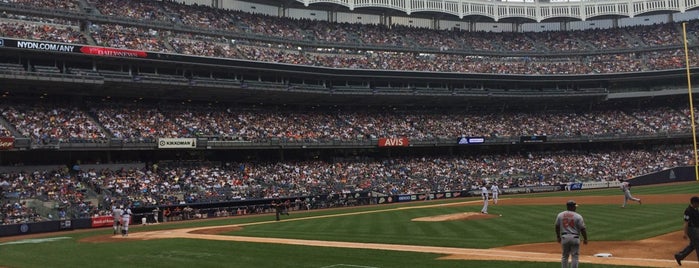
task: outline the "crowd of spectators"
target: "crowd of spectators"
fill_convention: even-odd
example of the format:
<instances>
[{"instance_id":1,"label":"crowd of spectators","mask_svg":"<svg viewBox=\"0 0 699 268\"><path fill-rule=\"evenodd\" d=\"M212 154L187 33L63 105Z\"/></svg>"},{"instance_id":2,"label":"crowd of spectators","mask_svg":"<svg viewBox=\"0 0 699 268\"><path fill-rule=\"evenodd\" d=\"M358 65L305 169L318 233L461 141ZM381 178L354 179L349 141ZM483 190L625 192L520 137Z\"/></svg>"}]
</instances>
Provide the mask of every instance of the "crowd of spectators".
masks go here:
<instances>
[{"instance_id":1,"label":"crowd of spectators","mask_svg":"<svg viewBox=\"0 0 699 268\"><path fill-rule=\"evenodd\" d=\"M67 216L66 212L70 210L75 212L75 217L88 217L93 212L98 210L98 206L87 199L87 190L83 182L69 171L67 167L48 170L39 169L0 173L0 189L3 194L2 199L3 206L0 208L3 224L9 224L58 219ZM26 200L34 200L38 202L47 202L56 205L59 213L48 213L43 215L38 212L36 206L30 206Z\"/></svg>"},{"instance_id":2,"label":"crowd of spectators","mask_svg":"<svg viewBox=\"0 0 699 268\"><path fill-rule=\"evenodd\" d=\"M78 27L79 25L78 20L54 17L42 17L23 14L17 14L4 12L0 14L0 19L7 21L13 20L19 23L29 23L33 22L42 25L47 24L51 25L72 26Z\"/></svg>"},{"instance_id":3,"label":"crowd of spectators","mask_svg":"<svg viewBox=\"0 0 699 268\"><path fill-rule=\"evenodd\" d=\"M185 126L177 124L174 118L169 118L155 108L145 105L131 104L119 102L120 103L102 103L92 108L92 112L96 117L97 121L116 138L131 141L145 141L152 142L161 137L192 137L192 131ZM196 119L206 120L206 117Z\"/></svg>"},{"instance_id":4,"label":"crowd of spectators","mask_svg":"<svg viewBox=\"0 0 699 268\"><path fill-rule=\"evenodd\" d=\"M115 170L94 168L70 172L65 168L45 171L33 170L0 174L0 185L6 194L14 194L3 208L4 223L14 223L18 219L28 219L21 212L35 213L30 209L19 208L13 202L35 198L40 198L57 201L67 211L78 211L82 216L96 215L108 210L108 206L97 206L84 199L84 189L104 194L111 201L130 204L136 207L147 206L166 206L260 198L273 198L277 196L286 198L367 192L377 195L413 194L448 191L466 191L476 189L486 181L499 184L503 188L554 185L563 185L569 182L594 181L609 182L691 164L692 158L690 146L678 146L631 150L554 151L540 152L535 151L518 154L494 154L444 157L400 157L381 159L350 159L266 162L228 162L224 163L200 162L174 163Z\"/></svg>"},{"instance_id":5,"label":"crowd of spectators","mask_svg":"<svg viewBox=\"0 0 699 268\"><path fill-rule=\"evenodd\" d=\"M70 24L59 24L40 22L27 22L23 20L7 19L0 18L0 35L8 37L14 37L37 40L49 41L67 43L87 43L82 33L74 26ZM61 23L72 23L69 21L57 21Z\"/></svg>"},{"instance_id":6,"label":"crowd of spectators","mask_svg":"<svg viewBox=\"0 0 699 268\"><path fill-rule=\"evenodd\" d=\"M91 35L97 45L109 47L140 50L159 52L169 52L169 50L164 43L163 38L164 33L155 29L143 29L124 25L104 24L93 24L91 27Z\"/></svg>"},{"instance_id":7,"label":"crowd of spectators","mask_svg":"<svg viewBox=\"0 0 699 268\"><path fill-rule=\"evenodd\" d=\"M12 131L8 129L8 128L3 125L0 125L0 137L13 137Z\"/></svg>"},{"instance_id":8,"label":"crowd of spectators","mask_svg":"<svg viewBox=\"0 0 699 268\"><path fill-rule=\"evenodd\" d=\"M161 52L340 68L510 74L586 74L649 71L681 68L684 61L684 51L679 50L681 23L672 23L605 29L514 33L475 32L456 30L436 30L394 25L352 24L284 18L219 9L198 5L186 5L165 1L143 1L121 0L117 1L94 1L88 2L106 16L126 17L146 22L155 21L190 27L188 31L176 30L183 28L145 28L129 25L86 23L89 37L97 44L103 46ZM4 14L13 20L0 21L0 31L5 36L49 41L90 43L72 20L47 18L42 21L23 15ZM43 1L47 7L69 5L70 1ZM355 49L334 49L328 44L352 45ZM690 63L695 65L699 57L695 51L690 50ZM690 30L698 27L699 20L687 22ZM326 44L321 47L312 47L309 43ZM620 49L637 50L633 52L615 51ZM522 53L535 53L530 56L522 56ZM508 55L512 52L521 53L516 56ZM690 35L690 41L698 37ZM566 55L573 52L582 54Z\"/></svg>"},{"instance_id":9,"label":"crowd of spectators","mask_svg":"<svg viewBox=\"0 0 699 268\"><path fill-rule=\"evenodd\" d=\"M18 4L37 8L50 9L54 10L56 9L77 11L80 7L79 0L0 0L0 3Z\"/></svg>"},{"instance_id":10,"label":"crowd of spectators","mask_svg":"<svg viewBox=\"0 0 699 268\"><path fill-rule=\"evenodd\" d=\"M11 200L3 199L0 208L0 216L2 220L3 225L15 224L31 222L37 222L42 221L47 219L38 214L36 210L26 204L26 202L11 202Z\"/></svg>"},{"instance_id":11,"label":"crowd of spectators","mask_svg":"<svg viewBox=\"0 0 699 268\"><path fill-rule=\"evenodd\" d=\"M504 188L537 185L555 185L571 181L590 180L611 181L644 174L691 163L691 149L680 146L650 150L610 151L572 151L534 152L518 155L504 154L446 157L425 157L324 161L240 162L181 165L113 170L81 170L73 172L63 169L47 171L39 170L2 174L0 184L5 193L16 193L16 200L40 197L57 202L82 215L102 214L99 208L83 199L83 189L109 194L115 200L140 206L167 205L234 200L240 198L268 198L276 194L287 197L363 191L384 194L400 194L473 189L485 180L498 181ZM19 102L4 103L3 118L18 132L38 142L54 139L76 142L92 139L103 139L108 133L125 140L152 141L159 136L180 137L222 135L232 139L259 141L275 138L282 140L311 142L329 139L355 140L368 138L405 136L411 139L468 136L503 137L521 135L553 135L564 136L603 135L652 135L668 132L687 132L689 127L689 108L677 109L672 105L625 109L602 109L589 111L505 112L490 113L480 112L393 110L347 110L335 108L334 113L316 108L306 111L237 106L233 107L197 104L168 104L109 102L86 102L89 109L81 110L59 102L34 106ZM34 217L31 209L20 209L11 201L6 207L10 214L25 211L32 215L18 216L4 216L8 224Z\"/></svg>"},{"instance_id":12,"label":"crowd of spectators","mask_svg":"<svg viewBox=\"0 0 699 268\"><path fill-rule=\"evenodd\" d=\"M499 49L507 51L534 51L540 49L586 50L592 47L601 49L628 48L638 46L640 42L649 46L664 45L675 45L680 43L672 24L658 27L650 32L643 27L630 27L626 30L615 29L599 31L595 30L567 32L551 32L527 34L498 34L476 33L465 31L438 31L412 27L394 25L390 27L382 25L338 23L330 23L323 21L299 20L247 13L231 10L222 10L198 5L188 6L167 2L117 1L113 3L106 3L102 1L91 1L103 14L120 15L141 20L177 21L188 26L216 29L220 29L257 35L271 35L292 40L305 40L321 42L346 43L356 43L360 45L374 45L400 47L417 47L443 50L458 49L494 50ZM638 42L634 36L639 36Z\"/></svg>"},{"instance_id":13,"label":"crowd of spectators","mask_svg":"<svg viewBox=\"0 0 699 268\"><path fill-rule=\"evenodd\" d=\"M476 50L531 51L556 48L558 43L550 40L566 40L565 36L571 37L568 32L551 32L522 34L518 33L489 33L454 30L432 30L421 28L393 25L389 26L369 24L332 23L303 19L293 19L257 14L253 14L232 10L223 10L199 5L187 6L170 2L115 1L119 3L105 3L101 1L94 1L97 9L108 15L116 10L128 10L129 14L123 15L140 20L156 20L169 21L174 19L189 26L229 30L257 35L273 36L288 40L304 40L320 42L358 43L358 45L374 45L394 47L414 47L447 50L472 49ZM657 46L682 44L677 34L678 24L629 27L622 29L575 31L571 39L579 40L570 43L588 43L592 46L573 45L568 48L586 50L591 47L601 49L633 48L639 46ZM156 16L152 14L164 14Z\"/></svg>"},{"instance_id":14,"label":"crowd of spectators","mask_svg":"<svg viewBox=\"0 0 699 268\"><path fill-rule=\"evenodd\" d=\"M674 69L684 67L684 53L676 47L680 44L678 23L595 30L533 33L494 33L436 30L399 26L335 23L284 18L161 1L85 1L102 15L191 27L187 32L171 28L142 28L138 26L83 22L88 36L84 36L76 18L44 18L5 13L0 16L0 36L58 42L89 44L91 38L97 45L120 48L338 68L517 74L589 74ZM0 174L0 186L5 194L0 213L4 225L46 219L20 200L41 198L55 202L84 216L102 213L101 208L84 199L87 190L105 193L111 198L140 206L169 205L251 198L288 197L366 191L381 194L402 194L473 189L487 180L496 182L504 188L538 185L555 185L572 181L614 181L691 163L691 148L679 146L643 150L531 152L519 155L503 154L444 157L418 157L357 160L205 163L113 170L32 170ZM500 112L392 110L299 110L199 105L161 105L116 102L112 103L88 103L79 108L66 103L39 106L6 102L2 106L2 134L9 137L14 132L37 143L103 141L110 138L151 142L160 137L209 137L256 142L272 140L313 142L335 140L352 141L383 137L407 137L411 139L452 139L460 136L515 137L523 135L541 135L575 137L594 135L654 135L667 132L687 132L689 128L689 109L667 108L576 110L533 112ZM70 0L0 0L5 3L82 12L81 2ZM541 56L546 52L583 52L574 56L558 53L552 56ZM624 52L608 51L650 47L650 51ZM336 49L328 44L352 45L355 49ZM510 52L534 53L539 56L511 56ZM689 21L689 30L699 28L699 20ZM697 63L697 53L690 51L693 64ZM306 41L323 44L317 47L308 46ZM487 52L488 56L479 56L477 52Z\"/></svg>"},{"instance_id":15,"label":"crowd of spectators","mask_svg":"<svg viewBox=\"0 0 699 268\"><path fill-rule=\"evenodd\" d=\"M59 142L102 142L106 140L107 135L97 123L88 116L86 112L82 111L75 107L71 108L69 106L53 107L45 103L38 106L33 106L11 105L3 107L2 112L2 116L24 137L31 138L35 143L42 144L51 144Z\"/></svg>"},{"instance_id":16,"label":"crowd of spectators","mask_svg":"<svg viewBox=\"0 0 699 268\"><path fill-rule=\"evenodd\" d=\"M96 7L102 15L117 17L121 17L142 20L149 20L172 21L172 17L168 15L167 11L161 6L168 2L162 1L138 1L124 0L100 1L90 0L88 2Z\"/></svg>"},{"instance_id":17,"label":"crowd of spectators","mask_svg":"<svg viewBox=\"0 0 699 268\"><path fill-rule=\"evenodd\" d=\"M277 107L257 107L252 105L228 104L149 102L130 102L116 99L107 101L85 101L86 107L77 107L65 102L34 104L18 101L4 104L2 110L3 120L9 124L0 127L6 137L18 132L19 137L29 138L36 144L54 144L58 142L104 142L113 138L131 142L153 142L159 138L188 138L197 137L215 140L231 140L251 142L267 142L273 139L285 142L367 141L371 139L405 137L411 140L449 140L464 136L480 136L488 138L516 138L520 136L543 135L554 137L563 137L659 135L667 133L686 133L690 131L690 116L687 109L674 108L687 106L683 103L676 106L651 104L642 108L627 107L586 110L512 111L496 111L420 109L386 109L382 108L364 109L348 107L320 107L304 109Z\"/></svg>"}]
</instances>

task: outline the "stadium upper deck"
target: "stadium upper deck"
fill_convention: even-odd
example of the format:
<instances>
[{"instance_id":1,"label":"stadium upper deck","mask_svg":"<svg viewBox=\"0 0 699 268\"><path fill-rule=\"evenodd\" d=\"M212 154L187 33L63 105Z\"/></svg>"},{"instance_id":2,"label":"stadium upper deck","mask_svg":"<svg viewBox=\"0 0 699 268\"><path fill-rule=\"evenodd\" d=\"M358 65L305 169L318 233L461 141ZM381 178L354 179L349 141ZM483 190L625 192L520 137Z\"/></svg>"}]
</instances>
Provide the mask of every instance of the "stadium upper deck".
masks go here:
<instances>
[{"instance_id":1,"label":"stadium upper deck","mask_svg":"<svg viewBox=\"0 0 699 268\"><path fill-rule=\"evenodd\" d=\"M477 31L432 30L395 24L388 25L333 23L325 21L272 16L155 1L50 1L29 6L21 1L7 3L0 6L5 12L2 19L3 36L44 41L52 41L201 56L348 69L389 70L497 74L554 75L617 73L677 69L684 67L681 32L681 25L668 15L670 21L654 18L653 25L605 28L595 30L500 33ZM688 22L690 66L696 61L697 20Z\"/></svg>"},{"instance_id":2,"label":"stadium upper deck","mask_svg":"<svg viewBox=\"0 0 699 268\"><path fill-rule=\"evenodd\" d=\"M532 20L538 22L548 19L565 17L583 20L596 17L612 15L633 17L639 15L656 11L669 11L682 12L699 6L699 1L694 0L684 1L657 1L609 0L605 1L565 0L498 0L494 1L472 0L452 0L448 1L436 0L409 0L397 1L375 0L295 0L307 6L318 3L330 3L346 7L352 10L359 8L387 8L404 12L409 15L418 12L437 12L456 16L460 19L467 16L482 16L497 20L508 18L520 18Z\"/></svg>"},{"instance_id":3,"label":"stadium upper deck","mask_svg":"<svg viewBox=\"0 0 699 268\"><path fill-rule=\"evenodd\" d=\"M380 25L301 19L291 16L271 16L202 6L155 1L64 1L9 1L0 5L4 12L0 24L3 36L18 39L6 39L5 47L19 47L21 39L88 45L84 46L59 45L36 42L21 42L22 51L59 52L63 49L97 52L110 59L55 54L50 57L20 53L7 53L5 71L17 80L17 73L26 76L48 70L48 76L95 78L89 82L112 87L115 80L167 82L168 89L176 82L180 88L195 87L262 87L285 91L303 90L323 94L361 94L475 96L486 98L501 95L542 95L571 96L581 89L598 99L610 92L673 89L674 94L680 93L683 82L684 52L678 34L682 28L673 13L664 20L654 17L653 21L667 23L575 31L513 32L498 33L469 30L441 30L384 24ZM696 66L698 21L692 19L688 24L690 66ZM120 49L93 49L94 45ZM150 55L149 61L138 59L141 55ZM191 55L196 57L173 57L169 55ZM282 98L300 94L285 94Z\"/></svg>"}]
</instances>

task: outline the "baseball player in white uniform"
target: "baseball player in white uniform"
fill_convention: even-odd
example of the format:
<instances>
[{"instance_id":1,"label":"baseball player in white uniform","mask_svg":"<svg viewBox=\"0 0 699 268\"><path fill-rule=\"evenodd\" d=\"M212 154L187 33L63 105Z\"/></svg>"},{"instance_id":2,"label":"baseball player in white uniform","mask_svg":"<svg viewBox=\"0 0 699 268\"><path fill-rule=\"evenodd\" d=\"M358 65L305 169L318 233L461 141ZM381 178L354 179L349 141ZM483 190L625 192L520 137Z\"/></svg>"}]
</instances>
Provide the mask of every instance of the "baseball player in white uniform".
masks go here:
<instances>
[{"instance_id":1,"label":"baseball player in white uniform","mask_svg":"<svg viewBox=\"0 0 699 268\"><path fill-rule=\"evenodd\" d=\"M122 217L122 236L128 236L128 234L129 224L131 219L132 213L130 209L131 208L129 208L124 209L121 219Z\"/></svg>"},{"instance_id":2,"label":"baseball player in white uniform","mask_svg":"<svg viewBox=\"0 0 699 268\"><path fill-rule=\"evenodd\" d=\"M113 226L113 230L114 230L113 234L115 235L121 232L121 215L123 214L123 210L119 207L115 205L112 205Z\"/></svg>"},{"instance_id":3,"label":"baseball player in white uniform","mask_svg":"<svg viewBox=\"0 0 699 268\"><path fill-rule=\"evenodd\" d=\"M489 197L488 190L485 184L483 184L481 188L481 195L484 202L483 207L481 211L482 214L488 214L488 209Z\"/></svg>"},{"instance_id":4,"label":"baseball player in white uniform","mask_svg":"<svg viewBox=\"0 0 699 268\"><path fill-rule=\"evenodd\" d=\"M498 185L495 183L493 183L490 189L492 198L494 204L497 204L498 202L498 198L500 191Z\"/></svg>"},{"instance_id":5,"label":"baseball player in white uniform","mask_svg":"<svg viewBox=\"0 0 699 268\"><path fill-rule=\"evenodd\" d=\"M623 178L621 181L620 188L623 193L624 191L624 201L621 207L624 208L626 205L628 200L630 200L638 202L639 204L643 204L641 203L641 199L633 197L630 192L630 186L627 180L623 180Z\"/></svg>"},{"instance_id":6,"label":"baseball player in white uniform","mask_svg":"<svg viewBox=\"0 0 699 268\"><path fill-rule=\"evenodd\" d=\"M569 200L566 204L567 210L559 213L556 218L555 223L555 231L558 243L561 243L562 251L561 268L577 268L579 261L580 237L581 235L583 239L583 244L587 244L588 240L585 224L582 216L576 212L577 205L574 200ZM570 267L568 261L570 255L571 257Z\"/></svg>"}]
</instances>

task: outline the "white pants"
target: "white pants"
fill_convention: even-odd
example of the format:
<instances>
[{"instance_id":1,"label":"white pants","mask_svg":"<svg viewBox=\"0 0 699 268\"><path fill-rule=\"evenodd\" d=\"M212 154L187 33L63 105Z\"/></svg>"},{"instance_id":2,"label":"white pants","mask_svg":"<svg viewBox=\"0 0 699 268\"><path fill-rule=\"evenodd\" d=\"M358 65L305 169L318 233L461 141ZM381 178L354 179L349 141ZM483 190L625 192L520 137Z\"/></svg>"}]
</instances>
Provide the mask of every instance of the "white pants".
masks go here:
<instances>
[{"instance_id":1,"label":"white pants","mask_svg":"<svg viewBox=\"0 0 699 268\"><path fill-rule=\"evenodd\" d=\"M624 190L624 201L622 207L625 207L627 203L628 200L630 200L638 202L641 200L638 198L636 198L631 195L630 191L626 190L625 192Z\"/></svg>"},{"instance_id":2,"label":"white pants","mask_svg":"<svg viewBox=\"0 0 699 268\"><path fill-rule=\"evenodd\" d=\"M127 234L128 232L130 220L130 217L123 217L122 220L122 230L126 232Z\"/></svg>"},{"instance_id":3,"label":"white pants","mask_svg":"<svg viewBox=\"0 0 699 268\"><path fill-rule=\"evenodd\" d=\"M483 209L482 207L481 213L483 213L487 214L488 212L488 205L489 201L487 197L486 196L483 200L484 202Z\"/></svg>"}]
</instances>

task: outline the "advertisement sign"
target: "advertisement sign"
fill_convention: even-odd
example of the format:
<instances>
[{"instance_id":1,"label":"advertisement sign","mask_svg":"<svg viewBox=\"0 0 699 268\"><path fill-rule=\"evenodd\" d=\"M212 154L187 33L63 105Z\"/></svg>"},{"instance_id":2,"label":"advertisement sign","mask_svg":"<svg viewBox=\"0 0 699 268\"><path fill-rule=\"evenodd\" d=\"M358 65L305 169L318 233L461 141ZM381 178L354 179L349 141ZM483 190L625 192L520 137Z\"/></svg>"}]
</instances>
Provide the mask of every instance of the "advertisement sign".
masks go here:
<instances>
[{"instance_id":1,"label":"advertisement sign","mask_svg":"<svg viewBox=\"0 0 699 268\"><path fill-rule=\"evenodd\" d=\"M398 202L413 201L413 196L411 195L399 195L397 199Z\"/></svg>"},{"instance_id":2,"label":"advertisement sign","mask_svg":"<svg viewBox=\"0 0 699 268\"><path fill-rule=\"evenodd\" d=\"M110 216L104 216L92 217L91 220L91 226L92 228L103 227L109 227L113 226L114 222L113 216L109 215ZM61 222L61 228L72 228L71 225L70 221L65 221L67 222ZM130 219L129 223L133 222Z\"/></svg>"},{"instance_id":3,"label":"advertisement sign","mask_svg":"<svg viewBox=\"0 0 699 268\"><path fill-rule=\"evenodd\" d=\"M540 135L536 135L534 136L520 136L520 142L523 143L539 143L546 142L547 138L547 136Z\"/></svg>"},{"instance_id":4,"label":"advertisement sign","mask_svg":"<svg viewBox=\"0 0 699 268\"><path fill-rule=\"evenodd\" d=\"M80 46L68 44L51 43L47 42L33 41L21 41L21 40L14 42L15 46L12 46L13 42L8 41L7 47L13 47L26 49L39 50L53 51L58 52L78 52Z\"/></svg>"},{"instance_id":5,"label":"advertisement sign","mask_svg":"<svg viewBox=\"0 0 699 268\"><path fill-rule=\"evenodd\" d=\"M124 57L143 58L147 57L147 53L143 51L128 50L122 49L118 49L102 47L84 46L78 50L84 54L96 55L101 56L107 56Z\"/></svg>"},{"instance_id":6,"label":"advertisement sign","mask_svg":"<svg viewBox=\"0 0 699 268\"><path fill-rule=\"evenodd\" d=\"M69 220L63 220L61 221L60 222L60 229L73 229L72 226L72 222Z\"/></svg>"},{"instance_id":7,"label":"advertisement sign","mask_svg":"<svg viewBox=\"0 0 699 268\"><path fill-rule=\"evenodd\" d=\"M194 138L159 138L158 141L158 148L196 148L196 139Z\"/></svg>"},{"instance_id":8,"label":"advertisement sign","mask_svg":"<svg viewBox=\"0 0 699 268\"><path fill-rule=\"evenodd\" d=\"M144 51L103 47L93 46L88 46L73 44L59 43L39 41L24 40L5 38L0 40L0 47L6 47L24 49L57 52L76 53L101 56L123 57L140 58L145 58L150 57L148 53Z\"/></svg>"},{"instance_id":9,"label":"advertisement sign","mask_svg":"<svg viewBox=\"0 0 699 268\"><path fill-rule=\"evenodd\" d=\"M405 147L409 146L409 142L408 138L403 137L401 138L380 138L378 144L379 147Z\"/></svg>"},{"instance_id":10,"label":"advertisement sign","mask_svg":"<svg viewBox=\"0 0 699 268\"><path fill-rule=\"evenodd\" d=\"M113 226L113 217L111 216L99 216L97 217L92 217L91 219L93 228L102 227L108 227Z\"/></svg>"},{"instance_id":11,"label":"advertisement sign","mask_svg":"<svg viewBox=\"0 0 699 268\"><path fill-rule=\"evenodd\" d=\"M12 137L0 137L0 150L9 150L14 148L14 140L16 140Z\"/></svg>"},{"instance_id":12,"label":"advertisement sign","mask_svg":"<svg viewBox=\"0 0 699 268\"><path fill-rule=\"evenodd\" d=\"M484 137L461 137L457 139L457 144L462 145L475 144L479 144L484 143L485 139Z\"/></svg>"}]
</instances>

